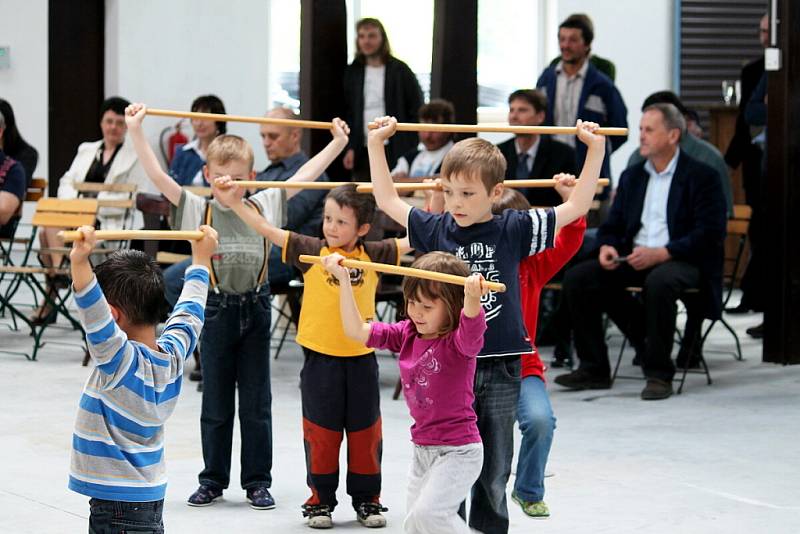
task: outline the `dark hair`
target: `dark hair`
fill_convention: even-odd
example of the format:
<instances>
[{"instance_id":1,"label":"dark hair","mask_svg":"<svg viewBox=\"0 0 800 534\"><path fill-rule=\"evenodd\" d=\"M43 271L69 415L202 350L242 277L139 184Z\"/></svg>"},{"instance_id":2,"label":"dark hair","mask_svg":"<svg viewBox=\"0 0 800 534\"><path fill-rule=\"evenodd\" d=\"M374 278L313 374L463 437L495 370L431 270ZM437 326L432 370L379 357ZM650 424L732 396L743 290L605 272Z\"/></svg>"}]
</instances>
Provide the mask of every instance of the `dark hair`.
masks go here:
<instances>
[{"instance_id":1,"label":"dark hair","mask_svg":"<svg viewBox=\"0 0 800 534\"><path fill-rule=\"evenodd\" d=\"M506 187L498 200L492 204L492 210L493 214L502 214L506 209L521 210L530 210L531 206L526 197L518 190Z\"/></svg>"},{"instance_id":2,"label":"dark hair","mask_svg":"<svg viewBox=\"0 0 800 534\"><path fill-rule=\"evenodd\" d=\"M359 227L364 224L372 223L375 214L376 206L373 194L359 193L356 190L356 183L336 187L327 194L326 199L332 199L341 207L348 207L352 209L356 216L357 224Z\"/></svg>"},{"instance_id":3,"label":"dark hair","mask_svg":"<svg viewBox=\"0 0 800 534\"><path fill-rule=\"evenodd\" d=\"M643 111L647 108L655 104L673 104L681 113L685 115L688 113L688 109L674 92L666 90L651 93L643 102L641 110Z\"/></svg>"},{"instance_id":4,"label":"dark hair","mask_svg":"<svg viewBox=\"0 0 800 534\"><path fill-rule=\"evenodd\" d=\"M26 148L31 146L22 138L17 127L13 110L9 102L4 99L0 98L0 114L4 118L5 126L2 138L3 151L8 155L14 157Z\"/></svg>"},{"instance_id":5,"label":"dark hair","mask_svg":"<svg viewBox=\"0 0 800 534\"><path fill-rule=\"evenodd\" d=\"M358 46L358 31L365 26L375 26L379 31L382 38L382 45L378 52L384 64L391 56L391 49L387 34L383 25L378 19L366 17L359 20L356 24L356 53L355 60L362 64L366 63L366 58L360 50Z\"/></svg>"},{"instance_id":6,"label":"dark hair","mask_svg":"<svg viewBox=\"0 0 800 534\"><path fill-rule=\"evenodd\" d=\"M106 260L94 268L95 274L108 303L121 310L133 325L157 325L167 310L167 304L164 297L165 285L161 270L155 261L144 252L128 249L123 249L110 254Z\"/></svg>"},{"instance_id":7,"label":"dark hair","mask_svg":"<svg viewBox=\"0 0 800 534\"><path fill-rule=\"evenodd\" d=\"M220 114L225 114L226 112L224 105L220 98L212 94L198 96L192 103L191 108L191 112L202 112ZM227 123L224 121L215 121L218 134L225 134L227 131Z\"/></svg>"},{"instance_id":8,"label":"dark hair","mask_svg":"<svg viewBox=\"0 0 800 534\"><path fill-rule=\"evenodd\" d=\"M423 121L434 123L447 124L452 124L455 119L455 111L452 103L443 99L433 99L422 105L419 109L418 114L420 122Z\"/></svg>"},{"instance_id":9,"label":"dark hair","mask_svg":"<svg viewBox=\"0 0 800 534\"><path fill-rule=\"evenodd\" d=\"M101 119L107 111L111 111L118 115L125 115L125 108L131 103L124 98L116 96L107 98L101 105L100 114Z\"/></svg>"},{"instance_id":10,"label":"dark hair","mask_svg":"<svg viewBox=\"0 0 800 534\"><path fill-rule=\"evenodd\" d=\"M508 99L508 103L510 104L515 100L520 99L525 101L531 105L537 113L539 112L546 111L547 107L547 97L543 91L536 89L520 89L511 93Z\"/></svg>"},{"instance_id":11,"label":"dark hair","mask_svg":"<svg viewBox=\"0 0 800 534\"><path fill-rule=\"evenodd\" d=\"M406 307L409 300L421 296L430 300L440 299L444 301L447 313L447 321L438 334L445 335L455 330L458 326L461 311L464 305L464 290L462 286L414 277L404 277L402 284L402 289ZM415 268L466 277L470 275L470 271L467 265L455 256L449 253L438 251L434 251L426 254L415 260L411 267Z\"/></svg>"},{"instance_id":12,"label":"dark hair","mask_svg":"<svg viewBox=\"0 0 800 534\"><path fill-rule=\"evenodd\" d=\"M569 16L560 24L559 29L563 28L578 29L581 31L582 37L585 44L590 47L594 36L594 30L592 22L588 15L580 13L581 14L573 14Z\"/></svg>"}]
</instances>

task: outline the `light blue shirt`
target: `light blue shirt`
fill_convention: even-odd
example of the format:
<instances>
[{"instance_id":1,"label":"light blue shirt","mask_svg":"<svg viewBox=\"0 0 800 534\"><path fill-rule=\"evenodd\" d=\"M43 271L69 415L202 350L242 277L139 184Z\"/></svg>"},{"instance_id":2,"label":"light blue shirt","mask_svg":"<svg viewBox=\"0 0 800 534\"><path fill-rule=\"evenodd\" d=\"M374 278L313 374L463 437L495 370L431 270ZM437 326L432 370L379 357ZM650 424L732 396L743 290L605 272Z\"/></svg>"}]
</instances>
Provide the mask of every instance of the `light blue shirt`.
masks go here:
<instances>
[{"instance_id":1,"label":"light blue shirt","mask_svg":"<svg viewBox=\"0 0 800 534\"><path fill-rule=\"evenodd\" d=\"M681 149L677 149L674 156L662 172L657 172L649 159L643 168L649 173L649 177L641 217L641 227L634 239L635 246L656 247L666 246L670 239L667 222L667 206L670 188Z\"/></svg>"}]
</instances>

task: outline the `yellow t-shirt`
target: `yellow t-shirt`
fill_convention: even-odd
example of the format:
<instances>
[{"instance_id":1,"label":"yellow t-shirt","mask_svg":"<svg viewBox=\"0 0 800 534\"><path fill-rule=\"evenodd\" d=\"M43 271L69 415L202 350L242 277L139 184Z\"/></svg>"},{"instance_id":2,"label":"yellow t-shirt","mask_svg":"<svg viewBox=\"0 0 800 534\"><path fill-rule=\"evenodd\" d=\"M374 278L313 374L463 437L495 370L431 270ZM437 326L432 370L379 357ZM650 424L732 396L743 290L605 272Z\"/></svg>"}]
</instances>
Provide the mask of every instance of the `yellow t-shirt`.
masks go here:
<instances>
[{"instance_id":1,"label":"yellow t-shirt","mask_svg":"<svg viewBox=\"0 0 800 534\"><path fill-rule=\"evenodd\" d=\"M324 256L336 252L349 259L399 265L400 256L396 239L365 242L350 252L337 248L329 248L324 240L290 232L282 251L284 263L293 265L300 269L304 278L304 291L296 341L300 345L314 351L327 355L344 357L359 356L369 353L373 350L345 335L340 312L340 298L338 280L321 265L300 263L299 256L303 254ZM378 272L370 270L350 269L350 277L357 306L363 319L371 322L375 313L375 298L379 280Z\"/></svg>"}]
</instances>

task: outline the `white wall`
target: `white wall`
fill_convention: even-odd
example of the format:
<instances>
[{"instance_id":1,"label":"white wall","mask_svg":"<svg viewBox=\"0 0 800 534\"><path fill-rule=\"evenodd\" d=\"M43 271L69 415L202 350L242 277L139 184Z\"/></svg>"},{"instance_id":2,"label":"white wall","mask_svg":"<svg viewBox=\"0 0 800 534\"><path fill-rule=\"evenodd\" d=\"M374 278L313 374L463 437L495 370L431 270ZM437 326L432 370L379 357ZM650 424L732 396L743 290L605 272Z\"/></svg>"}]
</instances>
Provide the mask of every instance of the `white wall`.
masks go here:
<instances>
[{"instance_id":1,"label":"white wall","mask_svg":"<svg viewBox=\"0 0 800 534\"><path fill-rule=\"evenodd\" d=\"M612 175L616 179L624 169L630 153L638 147L638 131L641 104L648 95L659 90L673 90L672 79L674 36L673 0L620 0L601 2L589 0L558 0L558 24L572 13L586 13L592 18L595 28L595 37L592 47L593 52L602 57L612 60L616 66L616 85L620 91L628 109L629 138L627 142L613 154L611 162Z\"/></svg>"},{"instance_id":2,"label":"white wall","mask_svg":"<svg viewBox=\"0 0 800 534\"><path fill-rule=\"evenodd\" d=\"M19 130L27 141L39 151L39 159L35 177L47 177L48 159L48 0L0 0L0 46L10 46L10 68L0 70L0 96L8 101L13 108Z\"/></svg>"},{"instance_id":3,"label":"white wall","mask_svg":"<svg viewBox=\"0 0 800 534\"><path fill-rule=\"evenodd\" d=\"M118 94L132 101L141 101L154 108L188 110L194 98L202 94L214 93L222 99L228 113L242 115L260 115L266 112L268 103L268 58L270 2L262 0L241 0L225 3L215 0L172 0L168 2L153 0L106 0L106 95ZM256 157L256 170L262 169L267 162L256 125L228 123L228 132L245 137L253 146ZM153 146L157 145L158 135L164 127L174 124L176 120L149 116L145 122L146 133ZM191 130L185 131L191 138Z\"/></svg>"}]
</instances>

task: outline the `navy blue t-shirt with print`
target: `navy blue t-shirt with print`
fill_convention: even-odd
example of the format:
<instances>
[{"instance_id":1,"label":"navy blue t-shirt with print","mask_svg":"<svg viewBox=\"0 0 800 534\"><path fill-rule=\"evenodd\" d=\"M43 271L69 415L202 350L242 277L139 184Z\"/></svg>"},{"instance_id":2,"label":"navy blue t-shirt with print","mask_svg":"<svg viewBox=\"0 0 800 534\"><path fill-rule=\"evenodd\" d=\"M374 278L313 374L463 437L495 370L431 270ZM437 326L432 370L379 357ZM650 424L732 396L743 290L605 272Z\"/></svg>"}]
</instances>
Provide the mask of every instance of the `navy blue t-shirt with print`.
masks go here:
<instances>
[{"instance_id":1,"label":"navy blue t-shirt with print","mask_svg":"<svg viewBox=\"0 0 800 534\"><path fill-rule=\"evenodd\" d=\"M496 215L489 221L461 228L449 213L433 214L414 208L409 212L408 231L411 246L419 252L442 251L451 253L467 263L472 273L481 273L486 280L504 283L507 289L505 293L490 292L480 300L486 315L488 328L484 338L484 345L479 357L501 356L528 353L532 350L522 317L518 276L519 261L553 246L555 230L555 213L552 208L532 209L528 211L516 210L506 210L500 215Z\"/></svg>"}]
</instances>

